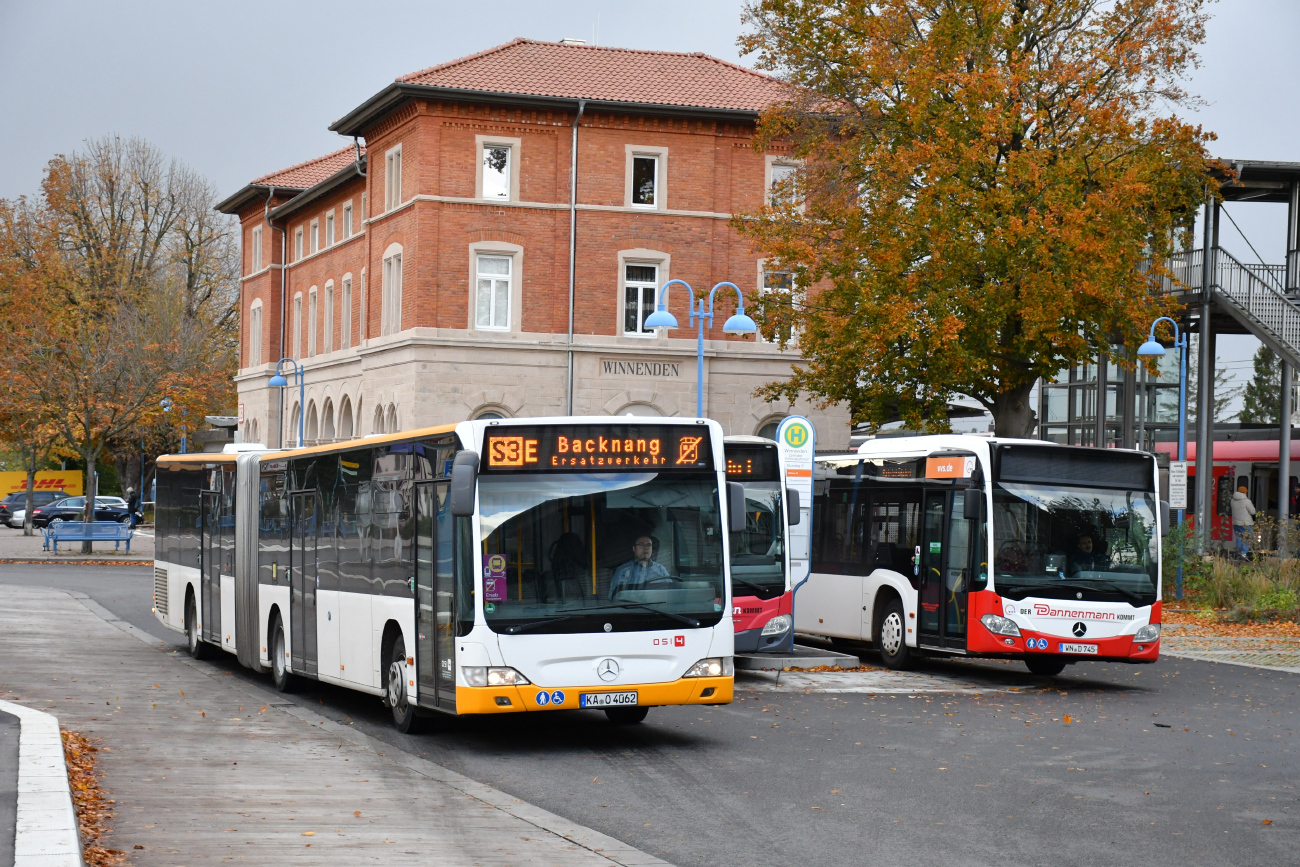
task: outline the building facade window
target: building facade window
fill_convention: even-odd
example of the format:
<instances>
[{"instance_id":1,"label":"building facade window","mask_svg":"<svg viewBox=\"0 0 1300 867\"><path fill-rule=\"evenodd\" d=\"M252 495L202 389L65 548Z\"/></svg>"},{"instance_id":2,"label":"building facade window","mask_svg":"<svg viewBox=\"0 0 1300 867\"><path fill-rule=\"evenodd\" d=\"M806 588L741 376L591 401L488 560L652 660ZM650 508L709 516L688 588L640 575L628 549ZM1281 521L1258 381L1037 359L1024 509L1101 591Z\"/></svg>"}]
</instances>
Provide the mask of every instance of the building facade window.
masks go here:
<instances>
[{"instance_id":1,"label":"building facade window","mask_svg":"<svg viewBox=\"0 0 1300 867\"><path fill-rule=\"evenodd\" d=\"M248 327L248 349L247 366L251 367L262 364L262 312L263 306L260 299L253 302L250 308Z\"/></svg>"},{"instance_id":2,"label":"building facade window","mask_svg":"<svg viewBox=\"0 0 1300 867\"><path fill-rule=\"evenodd\" d=\"M300 226L295 231L294 254L295 261L303 259L304 250L304 229Z\"/></svg>"},{"instance_id":3,"label":"building facade window","mask_svg":"<svg viewBox=\"0 0 1300 867\"><path fill-rule=\"evenodd\" d=\"M367 201L368 197L366 192L361 193L361 216L363 223L368 216Z\"/></svg>"},{"instance_id":4,"label":"building facade window","mask_svg":"<svg viewBox=\"0 0 1300 867\"><path fill-rule=\"evenodd\" d=\"M323 352L331 352L333 348L335 293L334 280L327 280L324 289L324 319L322 336Z\"/></svg>"},{"instance_id":5,"label":"building facade window","mask_svg":"<svg viewBox=\"0 0 1300 867\"><path fill-rule=\"evenodd\" d=\"M636 155L633 158L632 191L632 205L636 206L655 207L656 199L658 164L658 159L652 156Z\"/></svg>"},{"instance_id":6,"label":"building facade window","mask_svg":"<svg viewBox=\"0 0 1300 867\"><path fill-rule=\"evenodd\" d=\"M342 238L345 240L350 238L353 233L353 205L349 202L344 205L342 211Z\"/></svg>"},{"instance_id":7,"label":"building facade window","mask_svg":"<svg viewBox=\"0 0 1300 867\"><path fill-rule=\"evenodd\" d=\"M482 172L482 199L509 200L511 184L511 148L500 145L487 145L483 147Z\"/></svg>"},{"instance_id":8,"label":"building facade window","mask_svg":"<svg viewBox=\"0 0 1300 867\"><path fill-rule=\"evenodd\" d=\"M666 172L668 148L625 145L625 204L633 208L651 210L661 210L666 208Z\"/></svg>"},{"instance_id":9,"label":"building facade window","mask_svg":"<svg viewBox=\"0 0 1300 867\"><path fill-rule=\"evenodd\" d=\"M262 266L262 226L256 226L251 230L250 247L250 262L249 273L254 273L260 270Z\"/></svg>"},{"instance_id":10,"label":"building facade window","mask_svg":"<svg viewBox=\"0 0 1300 867\"><path fill-rule=\"evenodd\" d=\"M310 226L309 236L310 252L313 254L320 250L319 220L312 220Z\"/></svg>"},{"instance_id":11,"label":"building facade window","mask_svg":"<svg viewBox=\"0 0 1300 867\"><path fill-rule=\"evenodd\" d=\"M290 357L296 359L301 359L302 355L301 351L302 321L302 296L299 292L294 298L293 305L291 338L292 342Z\"/></svg>"},{"instance_id":12,"label":"building facade window","mask_svg":"<svg viewBox=\"0 0 1300 867\"><path fill-rule=\"evenodd\" d=\"M658 279L658 266L654 264L625 263L623 267L623 300L624 304L623 325L623 334L650 337L654 336L654 330L645 328L644 323L655 308Z\"/></svg>"},{"instance_id":13,"label":"building facade window","mask_svg":"<svg viewBox=\"0 0 1300 867\"><path fill-rule=\"evenodd\" d=\"M792 295L794 287L793 273L787 270L768 269L764 263L760 262L760 277L759 296L771 293L783 293L787 296ZM764 337L761 330L756 336L757 341L770 343L793 342L797 337L797 330L787 326L778 329L774 340L769 340Z\"/></svg>"},{"instance_id":14,"label":"building facade window","mask_svg":"<svg viewBox=\"0 0 1300 867\"><path fill-rule=\"evenodd\" d=\"M331 210L326 214L325 221L325 243L326 247L332 246L335 242L335 213Z\"/></svg>"},{"instance_id":15,"label":"building facade window","mask_svg":"<svg viewBox=\"0 0 1300 867\"><path fill-rule=\"evenodd\" d=\"M308 329L307 342L307 357L315 356L317 349L318 315L318 295L317 288L312 286L308 294L308 310L307 325Z\"/></svg>"},{"instance_id":16,"label":"building facade window","mask_svg":"<svg viewBox=\"0 0 1300 867\"><path fill-rule=\"evenodd\" d=\"M398 145L385 152L385 211L391 211L402 203L402 146Z\"/></svg>"},{"instance_id":17,"label":"building facade window","mask_svg":"<svg viewBox=\"0 0 1300 867\"><path fill-rule=\"evenodd\" d=\"M367 271L364 267L361 272L360 281L358 329L359 335L359 345L364 345L364 341L368 338L368 312Z\"/></svg>"},{"instance_id":18,"label":"building facade window","mask_svg":"<svg viewBox=\"0 0 1300 867\"><path fill-rule=\"evenodd\" d=\"M394 244L384 254L381 293L381 335L395 334L401 330L402 254L401 245Z\"/></svg>"},{"instance_id":19,"label":"building facade window","mask_svg":"<svg viewBox=\"0 0 1300 867\"><path fill-rule=\"evenodd\" d=\"M775 207L788 202L797 202L798 198L794 185L798 169L797 165L786 162L780 162L769 158L767 168L767 178L766 191L769 205Z\"/></svg>"},{"instance_id":20,"label":"building facade window","mask_svg":"<svg viewBox=\"0 0 1300 867\"><path fill-rule=\"evenodd\" d=\"M481 254L476 256L476 328L487 330L509 330L510 324L512 257Z\"/></svg>"},{"instance_id":21,"label":"building facade window","mask_svg":"<svg viewBox=\"0 0 1300 867\"><path fill-rule=\"evenodd\" d=\"M351 314L352 306L352 274L345 274L341 282L340 327L340 349L346 349L350 347L351 326L352 318Z\"/></svg>"}]
</instances>

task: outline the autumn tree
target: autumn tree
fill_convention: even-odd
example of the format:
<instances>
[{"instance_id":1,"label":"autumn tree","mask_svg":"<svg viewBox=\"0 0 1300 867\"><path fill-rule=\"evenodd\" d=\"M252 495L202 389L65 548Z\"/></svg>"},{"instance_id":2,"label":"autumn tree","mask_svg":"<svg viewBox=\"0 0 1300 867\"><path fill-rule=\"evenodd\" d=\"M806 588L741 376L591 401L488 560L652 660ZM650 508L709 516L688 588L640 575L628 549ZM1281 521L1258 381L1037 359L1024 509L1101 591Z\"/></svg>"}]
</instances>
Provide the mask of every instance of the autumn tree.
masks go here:
<instances>
[{"instance_id":1,"label":"autumn tree","mask_svg":"<svg viewBox=\"0 0 1300 867\"><path fill-rule=\"evenodd\" d=\"M826 402L847 402L855 422L878 424L898 416L916 428L947 429L946 402L956 394L969 395L991 412L998 435L1029 436L1036 422L1028 397L1034 382L1119 345L1137 347L1151 321L1173 307L1159 291L1163 259L1189 232L1197 205L1207 196L1208 135L1171 114L1190 100L1177 83L1195 62L1205 20L1202 0L882 0L752 0L743 15L749 30L739 44L790 85L790 96L762 116L756 148L785 147L802 164L793 181L766 209L734 220L763 255L794 274L794 291L762 295L758 307L765 336L797 339L808 366L761 391L773 400L805 392Z\"/></svg>"},{"instance_id":2,"label":"autumn tree","mask_svg":"<svg viewBox=\"0 0 1300 867\"><path fill-rule=\"evenodd\" d=\"M238 282L231 223L210 213L215 194L206 182L142 141L111 138L89 143L84 151L50 161L39 199L5 203L1 226L0 345L15 387L42 409L62 446L79 456L87 467L85 520L92 520L96 483L94 468L105 451L160 423L160 401L166 395L193 418L231 407Z\"/></svg>"},{"instance_id":3,"label":"autumn tree","mask_svg":"<svg viewBox=\"0 0 1300 867\"><path fill-rule=\"evenodd\" d=\"M1243 390L1243 407L1239 419L1244 423L1267 424L1279 424L1281 405L1281 360L1270 347L1261 344L1253 357L1253 377ZM1296 407L1297 388L1293 383L1292 392L1292 408Z\"/></svg>"}]
</instances>

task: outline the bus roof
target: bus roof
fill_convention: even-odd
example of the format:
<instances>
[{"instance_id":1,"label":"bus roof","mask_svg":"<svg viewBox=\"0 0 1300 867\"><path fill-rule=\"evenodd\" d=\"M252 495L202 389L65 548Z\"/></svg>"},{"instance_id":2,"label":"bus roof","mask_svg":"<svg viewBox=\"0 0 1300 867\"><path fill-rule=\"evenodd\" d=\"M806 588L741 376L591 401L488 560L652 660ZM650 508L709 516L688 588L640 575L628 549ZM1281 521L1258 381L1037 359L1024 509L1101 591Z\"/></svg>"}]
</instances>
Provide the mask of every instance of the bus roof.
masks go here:
<instances>
[{"instance_id":1,"label":"bus roof","mask_svg":"<svg viewBox=\"0 0 1300 867\"><path fill-rule=\"evenodd\" d=\"M259 456L259 461L270 461L285 458L292 458L354 450L410 440L422 439L454 432L459 422L399 432L390 434L374 435L338 442L308 447L269 451Z\"/></svg>"},{"instance_id":2,"label":"bus roof","mask_svg":"<svg viewBox=\"0 0 1300 867\"><path fill-rule=\"evenodd\" d=\"M235 465L237 455L224 453L201 453L194 453L159 455L156 462L159 468L174 469L190 468L196 469L206 465Z\"/></svg>"}]
</instances>

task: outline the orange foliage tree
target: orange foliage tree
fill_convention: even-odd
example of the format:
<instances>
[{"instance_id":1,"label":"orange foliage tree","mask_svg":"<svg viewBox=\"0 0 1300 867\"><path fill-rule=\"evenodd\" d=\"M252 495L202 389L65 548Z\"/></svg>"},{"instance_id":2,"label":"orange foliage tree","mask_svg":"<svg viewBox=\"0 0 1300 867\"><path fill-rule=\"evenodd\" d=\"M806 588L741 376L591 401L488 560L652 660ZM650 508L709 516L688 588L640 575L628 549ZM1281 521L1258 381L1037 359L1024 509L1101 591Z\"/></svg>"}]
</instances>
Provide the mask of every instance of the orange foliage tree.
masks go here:
<instances>
[{"instance_id":1,"label":"orange foliage tree","mask_svg":"<svg viewBox=\"0 0 1300 867\"><path fill-rule=\"evenodd\" d=\"M968 394L991 412L1000 436L1030 436L1036 420L1028 399L1033 383L1118 344L1136 346L1151 320L1172 310L1159 290L1162 257L1187 238L1198 204L1207 197L1210 135L1172 115L1191 98L1178 87L1204 35L1203 0L881 0L753 0L745 10L748 31L739 44L791 85L790 98L764 114L755 146L786 143L801 163L790 190L778 191L770 207L734 220L762 254L795 274L793 292L764 294L758 307L766 336L789 340L794 332L808 365L759 391L773 400L806 392L822 400L847 402L855 421L878 425L898 416L917 429L946 430L948 399Z\"/></svg>"}]
</instances>

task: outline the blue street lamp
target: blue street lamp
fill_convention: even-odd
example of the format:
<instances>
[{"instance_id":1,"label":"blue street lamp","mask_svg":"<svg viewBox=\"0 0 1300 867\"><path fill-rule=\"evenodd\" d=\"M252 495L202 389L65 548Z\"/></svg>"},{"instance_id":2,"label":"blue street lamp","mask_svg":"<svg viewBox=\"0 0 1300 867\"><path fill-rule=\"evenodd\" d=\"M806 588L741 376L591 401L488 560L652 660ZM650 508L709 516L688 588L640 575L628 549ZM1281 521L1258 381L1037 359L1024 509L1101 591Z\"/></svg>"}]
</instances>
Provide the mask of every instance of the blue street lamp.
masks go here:
<instances>
[{"instance_id":1,"label":"blue street lamp","mask_svg":"<svg viewBox=\"0 0 1300 867\"><path fill-rule=\"evenodd\" d=\"M1180 353L1178 423L1178 461L1183 462L1187 461L1185 428L1186 410L1186 374L1188 339L1186 334L1181 332L1176 321L1169 317L1160 317L1153 322L1150 328L1148 341L1138 349L1138 356L1143 357L1163 357L1166 353L1165 347L1156 341L1154 332L1157 325L1163 321L1169 323L1174 331L1174 346ZM1181 601L1183 596L1183 571L1181 565L1177 568L1176 583L1176 599ZM1179 524L1183 522L1184 512L1181 508L1176 511Z\"/></svg>"},{"instance_id":2,"label":"blue street lamp","mask_svg":"<svg viewBox=\"0 0 1300 867\"><path fill-rule=\"evenodd\" d=\"M276 371L267 384L271 387L285 388L288 384L288 380L281 374L281 367L284 362L288 361L293 368L296 383L300 392L297 447L302 448L304 444L305 385L304 380L304 368L291 358L283 357L277 363Z\"/></svg>"},{"instance_id":3,"label":"blue street lamp","mask_svg":"<svg viewBox=\"0 0 1300 867\"><path fill-rule=\"evenodd\" d=\"M182 431L180 446L180 453L185 454L187 451L187 429L185 417L186 413L186 408L181 408L182 421L181 425ZM170 413L173 408L174 402L169 396L160 401L160 406L165 413Z\"/></svg>"},{"instance_id":4,"label":"blue street lamp","mask_svg":"<svg viewBox=\"0 0 1300 867\"><path fill-rule=\"evenodd\" d=\"M684 280L674 279L664 284L660 291L656 310L644 322L645 328L678 328L678 322L675 316L666 309L667 291L672 284L679 284L685 286L690 296L690 315L689 324L697 325L697 417L703 417L703 360L705 319L712 328L714 313L714 299L718 290L725 286L734 290L738 298L737 311L724 322L723 331L727 334L749 334L757 332L755 321L743 313L743 296L740 289L733 283L725 281L715 285L709 294L707 310L704 298L696 299L692 288Z\"/></svg>"}]
</instances>

